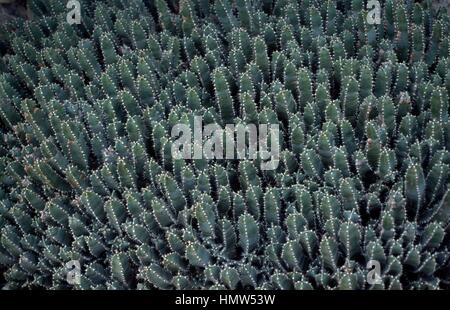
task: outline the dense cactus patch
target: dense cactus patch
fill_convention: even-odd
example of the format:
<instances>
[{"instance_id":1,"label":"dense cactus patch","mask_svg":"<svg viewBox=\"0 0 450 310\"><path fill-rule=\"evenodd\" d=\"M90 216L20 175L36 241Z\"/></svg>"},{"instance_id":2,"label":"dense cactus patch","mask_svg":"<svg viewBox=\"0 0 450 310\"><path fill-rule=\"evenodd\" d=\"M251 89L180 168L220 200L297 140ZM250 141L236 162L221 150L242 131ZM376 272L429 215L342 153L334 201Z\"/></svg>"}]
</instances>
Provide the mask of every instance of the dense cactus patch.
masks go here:
<instances>
[{"instance_id":1,"label":"dense cactus patch","mask_svg":"<svg viewBox=\"0 0 450 310\"><path fill-rule=\"evenodd\" d=\"M449 192L450 138L449 109L450 83L450 21L445 11L432 11L430 1L381 1L381 25L366 23L366 2L361 0L235 0L112 0L82 1L81 24L68 25L66 1L29 0L29 8L35 17L29 20L16 19L2 26L0 37L0 264L4 288L161 289L370 289L448 289L450 284L449 237L450 196ZM278 124L280 128L280 162L276 170L261 170L258 160L173 159L171 129L176 123L192 124L194 116L202 116L204 124ZM77 259L81 266L81 281L73 286L66 281L66 262ZM377 260L381 267L381 283L368 284L367 262Z\"/></svg>"}]
</instances>

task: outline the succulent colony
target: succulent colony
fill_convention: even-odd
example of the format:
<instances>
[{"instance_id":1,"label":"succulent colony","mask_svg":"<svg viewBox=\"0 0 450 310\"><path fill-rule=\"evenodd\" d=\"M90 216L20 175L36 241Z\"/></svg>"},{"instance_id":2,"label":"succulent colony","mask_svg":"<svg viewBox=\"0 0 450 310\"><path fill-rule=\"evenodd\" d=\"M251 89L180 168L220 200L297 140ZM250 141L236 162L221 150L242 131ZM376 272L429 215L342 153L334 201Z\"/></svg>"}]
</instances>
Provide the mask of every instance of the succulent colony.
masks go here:
<instances>
[{"instance_id":1,"label":"succulent colony","mask_svg":"<svg viewBox=\"0 0 450 310\"><path fill-rule=\"evenodd\" d=\"M450 140L449 106L450 84L450 23L445 11L432 11L430 1L381 1L381 24L368 24L365 0L215 0L111 0L81 1L81 24L67 24L65 0L30 0L27 4L34 17L28 20L16 19L3 25L0 34L0 266L3 288L150 289L450 289L449 244L450 195L449 190ZM227 123L280 124L280 162L276 170L261 171L257 160L174 160L171 155L171 129L176 123L192 124L193 116L202 116L204 123ZM73 285L66 282L66 261L79 260L81 268L81 280ZM380 263L381 280L369 285L367 263L373 259Z\"/></svg>"}]
</instances>

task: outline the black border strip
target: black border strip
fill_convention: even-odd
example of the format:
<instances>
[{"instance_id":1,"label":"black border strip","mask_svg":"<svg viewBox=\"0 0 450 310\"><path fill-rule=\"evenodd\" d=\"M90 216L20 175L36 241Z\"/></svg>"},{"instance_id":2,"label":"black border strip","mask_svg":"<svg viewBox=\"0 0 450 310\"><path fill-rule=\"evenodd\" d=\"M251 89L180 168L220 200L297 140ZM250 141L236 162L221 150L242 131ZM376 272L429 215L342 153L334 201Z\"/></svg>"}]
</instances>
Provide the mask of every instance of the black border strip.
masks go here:
<instances>
[{"instance_id":1,"label":"black border strip","mask_svg":"<svg viewBox=\"0 0 450 310\"><path fill-rule=\"evenodd\" d=\"M299 306L302 310L306 307L332 306L341 308L358 307L353 309L364 310L368 307L375 307L379 309L390 309L394 307L401 310L411 307L417 308L422 307L429 309L435 305L444 306L450 299L450 291L0 291L0 302L3 309L8 309L26 305L46 309L65 309L70 308L82 310L95 309L117 309L128 310L132 307L144 307L149 310L155 307L171 307L170 309L182 308L186 307L200 309L209 309L215 307L236 307L236 303L224 303L225 296L230 296L231 300L247 300L249 304L237 302L240 305L256 307L262 307ZM205 297L209 298L207 307L202 304L186 304L191 297L197 297L196 301L204 300ZM263 300L271 295L275 296L273 304L260 303L261 295ZM185 303L177 306L176 301L180 301L184 294ZM255 296L253 297L243 297L241 296Z\"/></svg>"}]
</instances>

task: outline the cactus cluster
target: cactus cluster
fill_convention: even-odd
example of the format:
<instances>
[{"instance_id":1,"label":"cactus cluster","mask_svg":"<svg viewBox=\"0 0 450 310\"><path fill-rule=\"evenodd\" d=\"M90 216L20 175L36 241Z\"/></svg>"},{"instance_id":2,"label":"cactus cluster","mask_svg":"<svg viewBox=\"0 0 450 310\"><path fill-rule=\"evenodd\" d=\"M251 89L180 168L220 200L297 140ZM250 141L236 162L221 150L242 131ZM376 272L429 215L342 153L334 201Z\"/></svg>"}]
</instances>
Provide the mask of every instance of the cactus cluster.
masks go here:
<instances>
[{"instance_id":1,"label":"cactus cluster","mask_svg":"<svg viewBox=\"0 0 450 310\"><path fill-rule=\"evenodd\" d=\"M450 289L449 238L450 198L449 190L450 140L449 105L450 90L450 21L445 11L431 11L431 1L381 1L381 24L368 24L366 0L155 0L85 0L81 1L81 24L68 24L65 0L28 0L33 19L8 21L0 31L0 191L0 267L2 288L109 289ZM171 155L171 128L177 123L192 124L194 116L202 116L204 124L280 124L280 161L276 170L261 170L257 160L174 159ZM82 269L79 283L67 283L66 262L77 259ZM380 262L380 281L367 282L369 261Z\"/></svg>"}]
</instances>

